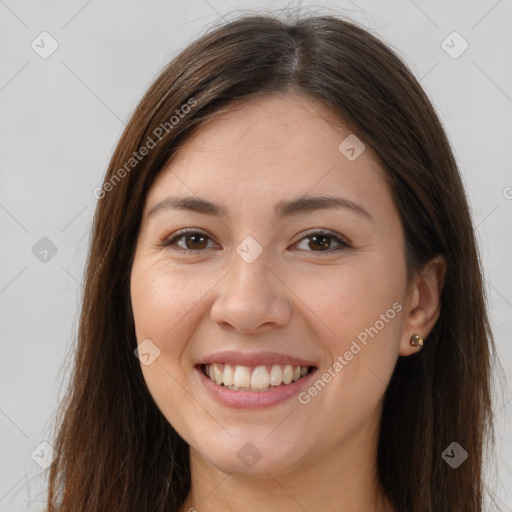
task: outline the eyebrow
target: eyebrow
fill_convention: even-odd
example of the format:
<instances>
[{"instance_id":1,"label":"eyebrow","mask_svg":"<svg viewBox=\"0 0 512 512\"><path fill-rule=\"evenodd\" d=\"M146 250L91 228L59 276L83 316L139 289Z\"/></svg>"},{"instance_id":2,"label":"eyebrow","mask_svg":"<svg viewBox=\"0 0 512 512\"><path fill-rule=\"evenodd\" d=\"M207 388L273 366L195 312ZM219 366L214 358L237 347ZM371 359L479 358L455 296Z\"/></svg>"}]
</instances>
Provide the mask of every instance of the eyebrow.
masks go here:
<instances>
[{"instance_id":1,"label":"eyebrow","mask_svg":"<svg viewBox=\"0 0 512 512\"><path fill-rule=\"evenodd\" d=\"M275 214L280 219L294 215L321 210L340 208L348 209L372 221L375 221L370 214L362 205L345 198L326 196L304 196L299 198L291 200L283 200L277 203L275 207ZM174 196L170 196L155 204L147 214L148 218L153 216L160 212L171 209L184 210L202 214L215 216L220 218L229 216L228 210L223 206L202 198L191 196L178 197Z\"/></svg>"}]
</instances>

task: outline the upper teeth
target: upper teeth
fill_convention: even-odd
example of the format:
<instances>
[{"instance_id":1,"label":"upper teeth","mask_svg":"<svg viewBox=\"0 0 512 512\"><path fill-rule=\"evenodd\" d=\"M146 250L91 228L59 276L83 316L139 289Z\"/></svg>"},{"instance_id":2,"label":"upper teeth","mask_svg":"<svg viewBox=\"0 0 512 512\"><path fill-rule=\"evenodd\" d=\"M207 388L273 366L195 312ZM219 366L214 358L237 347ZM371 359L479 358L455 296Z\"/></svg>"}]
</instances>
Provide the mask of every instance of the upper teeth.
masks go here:
<instances>
[{"instance_id":1,"label":"upper teeth","mask_svg":"<svg viewBox=\"0 0 512 512\"><path fill-rule=\"evenodd\" d=\"M297 380L308 373L308 366L276 365L270 366L270 373L266 366L258 366L254 368L243 366L232 366L228 364L214 364L205 364L205 373L210 379L218 384L223 384L230 389L237 390L240 388L247 388L247 390L256 390L265 391L270 389L270 386L278 386L282 384L289 384L293 381Z\"/></svg>"}]
</instances>

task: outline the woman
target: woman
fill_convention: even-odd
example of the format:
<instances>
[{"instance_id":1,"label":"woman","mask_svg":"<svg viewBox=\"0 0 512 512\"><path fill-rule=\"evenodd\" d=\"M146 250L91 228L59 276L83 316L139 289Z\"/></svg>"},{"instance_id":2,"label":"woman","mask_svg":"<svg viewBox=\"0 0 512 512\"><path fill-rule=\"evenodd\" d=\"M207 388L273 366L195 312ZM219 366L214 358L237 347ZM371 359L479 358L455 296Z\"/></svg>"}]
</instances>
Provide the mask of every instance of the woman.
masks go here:
<instances>
[{"instance_id":1,"label":"woman","mask_svg":"<svg viewBox=\"0 0 512 512\"><path fill-rule=\"evenodd\" d=\"M485 442L491 440L490 357L493 343L483 295L482 276L467 202L450 145L429 100L405 65L387 46L357 25L333 16L300 16L286 23L268 15L248 15L211 30L176 57L151 86L129 122L114 153L103 186L95 191L98 202L87 269L74 375L62 411L49 487L49 511L110 510L193 511L235 510L324 511L482 511L484 496L482 476Z\"/></svg>"}]
</instances>

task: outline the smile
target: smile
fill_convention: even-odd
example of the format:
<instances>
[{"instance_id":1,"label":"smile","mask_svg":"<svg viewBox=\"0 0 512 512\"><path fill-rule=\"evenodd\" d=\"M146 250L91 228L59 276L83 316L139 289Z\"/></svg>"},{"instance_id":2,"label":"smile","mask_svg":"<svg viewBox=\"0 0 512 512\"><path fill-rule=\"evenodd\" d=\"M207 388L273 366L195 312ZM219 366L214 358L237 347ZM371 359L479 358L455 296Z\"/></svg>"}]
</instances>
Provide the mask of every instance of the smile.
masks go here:
<instances>
[{"instance_id":1,"label":"smile","mask_svg":"<svg viewBox=\"0 0 512 512\"><path fill-rule=\"evenodd\" d=\"M266 392L278 387L282 387L299 380L309 374L314 368L313 366L287 365L273 365L252 367L240 365L234 365L218 363L202 365L202 371L212 382L225 387L230 390L235 391Z\"/></svg>"}]
</instances>

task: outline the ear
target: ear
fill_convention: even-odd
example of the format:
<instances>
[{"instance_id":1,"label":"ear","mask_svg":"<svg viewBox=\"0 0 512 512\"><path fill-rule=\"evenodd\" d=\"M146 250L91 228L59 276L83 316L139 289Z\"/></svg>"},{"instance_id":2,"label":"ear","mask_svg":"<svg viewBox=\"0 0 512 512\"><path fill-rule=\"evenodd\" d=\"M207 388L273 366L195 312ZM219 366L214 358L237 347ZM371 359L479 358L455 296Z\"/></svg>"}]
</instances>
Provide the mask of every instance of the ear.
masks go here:
<instances>
[{"instance_id":1,"label":"ear","mask_svg":"<svg viewBox=\"0 0 512 512\"><path fill-rule=\"evenodd\" d=\"M406 302L406 308L401 342L399 352L400 356L408 356L419 351L420 347L410 345L411 335L418 334L423 338L425 344L429 342L426 339L439 317L441 307L440 300L441 292L443 288L446 274L446 261L442 255L437 255L423 267L419 274L415 275L408 295L409 299Z\"/></svg>"}]
</instances>

